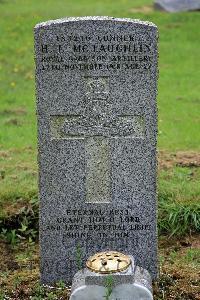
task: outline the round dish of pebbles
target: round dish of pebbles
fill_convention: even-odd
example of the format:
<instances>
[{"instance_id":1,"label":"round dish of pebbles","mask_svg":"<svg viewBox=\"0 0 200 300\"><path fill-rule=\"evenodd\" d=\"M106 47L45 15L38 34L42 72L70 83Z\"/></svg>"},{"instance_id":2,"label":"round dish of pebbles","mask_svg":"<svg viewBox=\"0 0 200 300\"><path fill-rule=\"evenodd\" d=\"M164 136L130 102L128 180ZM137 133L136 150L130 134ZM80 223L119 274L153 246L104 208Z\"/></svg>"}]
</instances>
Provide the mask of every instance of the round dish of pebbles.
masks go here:
<instances>
[{"instance_id":1,"label":"round dish of pebbles","mask_svg":"<svg viewBox=\"0 0 200 300\"><path fill-rule=\"evenodd\" d=\"M103 252L97 253L92 256L87 260L86 265L90 270L95 272L98 273L104 274L115 273L123 271L127 269L131 263L131 260L129 256L115 251L106 251L108 252Z\"/></svg>"}]
</instances>

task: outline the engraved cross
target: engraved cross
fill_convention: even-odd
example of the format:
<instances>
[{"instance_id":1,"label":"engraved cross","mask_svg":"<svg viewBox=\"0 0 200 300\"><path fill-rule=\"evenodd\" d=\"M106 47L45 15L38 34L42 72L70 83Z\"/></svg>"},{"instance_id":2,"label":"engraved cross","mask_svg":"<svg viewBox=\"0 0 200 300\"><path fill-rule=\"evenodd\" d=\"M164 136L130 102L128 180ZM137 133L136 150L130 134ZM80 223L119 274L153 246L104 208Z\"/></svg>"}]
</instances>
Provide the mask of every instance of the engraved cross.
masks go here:
<instances>
[{"instance_id":1,"label":"engraved cross","mask_svg":"<svg viewBox=\"0 0 200 300\"><path fill-rule=\"evenodd\" d=\"M113 138L126 137L133 138L138 137L143 138L144 134L144 122L143 117L139 116L129 115L114 116L112 106L109 100L109 79L106 77L100 77L96 78L90 77L86 77L87 87L87 91L85 97L86 101L85 110L82 115L73 115L51 116L51 131L53 139L84 139L85 143L86 165L86 202L93 203L106 203L111 202L111 168L110 145L110 139Z\"/></svg>"}]
</instances>

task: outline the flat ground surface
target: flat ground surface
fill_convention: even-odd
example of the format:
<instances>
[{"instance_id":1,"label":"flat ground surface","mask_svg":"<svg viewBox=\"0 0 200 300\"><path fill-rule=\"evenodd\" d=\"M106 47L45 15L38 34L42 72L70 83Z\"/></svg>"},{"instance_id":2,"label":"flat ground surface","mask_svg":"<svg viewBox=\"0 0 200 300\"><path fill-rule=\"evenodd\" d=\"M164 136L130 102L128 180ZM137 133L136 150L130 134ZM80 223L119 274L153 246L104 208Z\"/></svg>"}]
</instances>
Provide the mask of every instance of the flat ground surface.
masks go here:
<instances>
[{"instance_id":1,"label":"flat ground surface","mask_svg":"<svg viewBox=\"0 0 200 300\"><path fill-rule=\"evenodd\" d=\"M152 21L158 26L160 35L159 48L159 65L160 75L158 89L158 114L159 118L158 145L159 152L158 185L159 215L158 224L160 236L160 257L161 275L159 283L155 287L155 299L199 299L199 255L199 242L200 190L199 186L200 176L200 87L199 83L200 71L199 49L200 45L200 12L189 12L172 14L154 11L151 0L75 0L33 0L0 0L0 227L1 231L0 252L0 284L2 292L2 299L7 299L3 293L11 295L9 299L30 299L31 292L38 299L55 299L54 294L61 298L63 282L58 284L57 291L37 286L39 275L38 266L37 219L38 215L37 184L36 118L35 114L33 28L39 22L68 16L105 15L117 17L127 17Z\"/></svg>"}]
</instances>

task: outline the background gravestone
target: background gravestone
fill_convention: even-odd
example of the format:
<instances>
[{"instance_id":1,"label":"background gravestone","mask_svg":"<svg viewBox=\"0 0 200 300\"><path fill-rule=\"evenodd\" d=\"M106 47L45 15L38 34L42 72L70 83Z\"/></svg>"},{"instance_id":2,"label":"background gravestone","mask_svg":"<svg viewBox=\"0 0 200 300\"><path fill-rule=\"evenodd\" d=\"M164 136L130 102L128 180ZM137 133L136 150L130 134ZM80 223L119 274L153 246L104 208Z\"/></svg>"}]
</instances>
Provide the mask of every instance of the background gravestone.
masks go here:
<instances>
[{"instance_id":1,"label":"background gravestone","mask_svg":"<svg viewBox=\"0 0 200 300\"><path fill-rule=\"evenodd\" d=\"M200 8L200 0L156 0L154 5L156 9L168 11L166 12L177 12L184 11L199 10Z\"/></svg>"},{"instance_id":2,"label":"background gravestone","mask_svg":"<svg viewBox=\"0 0 200 300\"><path fill-rule=\"evenodd\" d=\"M102 17L89 17L85 18L71 18L45 22L37 25L35 29L36 79L39 150L40 233L41 263L41 278L43 283L50 283L61 279L71 281L72 277L88 257L98 251L117 250L135 256L137 264L149 270L155 279L157 272L156 202L156 145L157 123L156 92L157 70L157 28L154 24L137 20Z\"/></svg>"}]
</instances>

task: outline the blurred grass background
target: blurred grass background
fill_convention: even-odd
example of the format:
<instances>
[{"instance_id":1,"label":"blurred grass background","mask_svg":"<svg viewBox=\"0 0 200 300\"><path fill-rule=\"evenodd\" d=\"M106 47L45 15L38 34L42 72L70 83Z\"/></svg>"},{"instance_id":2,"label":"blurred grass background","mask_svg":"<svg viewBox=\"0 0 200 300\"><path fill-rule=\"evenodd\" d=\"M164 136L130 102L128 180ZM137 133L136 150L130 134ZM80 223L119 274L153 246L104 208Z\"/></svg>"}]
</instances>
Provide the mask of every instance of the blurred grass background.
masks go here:
<instances>
[{"instance_id":1,"label":"blurred grass background","mask_svg":"<svg viewBox=\"0 0 200 300\"><path fill-rule=\"evenodd\" d=\"M0 134L0 204L3 210L10 202L18 202L31 199L37 196L37 145L36 130L34 68L33 35L33 28L37 23L51 19L56 19L69 16L104 15L118 17L126 17L152 21L158 26L160 35L159 46L159 68L160 72L158 88L158 106L159 122L158 149L174 154L177 150L194 151L198 152L200 148L200 87L199 83L200 75L199 45L200 37L200 21L199 12L169 13L155 11L152 6L153 1L147 0L93 0L43 0L16 0L12 1L2 0L0 4ZM174 166L169 169L163 169L159 171L159 183L158 190L160 203L166 202L171 205L199 205L200 193L199 186L200 172L197 166L181 168Z\"/></svg>"}]
</instances>

